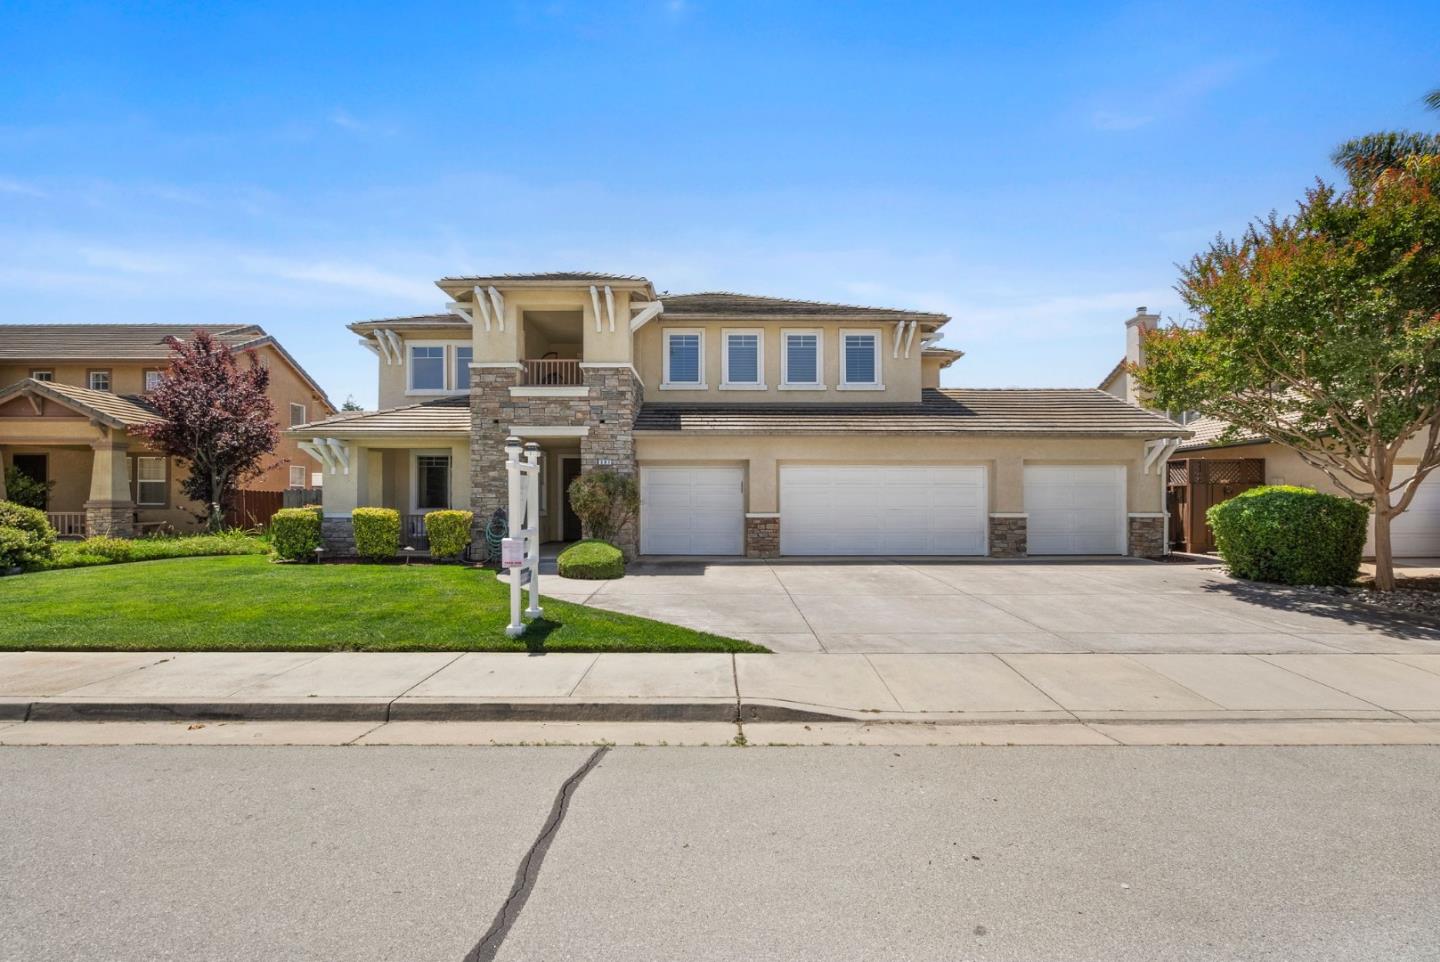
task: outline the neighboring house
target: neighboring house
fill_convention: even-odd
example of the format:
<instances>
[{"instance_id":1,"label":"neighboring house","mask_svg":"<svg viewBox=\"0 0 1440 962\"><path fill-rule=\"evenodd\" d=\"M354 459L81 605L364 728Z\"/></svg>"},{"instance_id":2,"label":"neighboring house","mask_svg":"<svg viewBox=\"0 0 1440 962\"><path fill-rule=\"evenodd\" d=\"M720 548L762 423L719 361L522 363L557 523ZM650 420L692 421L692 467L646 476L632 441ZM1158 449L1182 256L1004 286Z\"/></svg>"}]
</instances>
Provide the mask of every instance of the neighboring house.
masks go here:
<instances>
[{"instance_id":1,"label":"neighboring house","mask_svg":"<svg viewBox=\"0 0 1440 962\"><path fill-rule=\"evenodd\" d=\"M1253 434L1231 431L1229 422L1182 411L1175 419L1194 432L1192 437L1180 444L1169 464L1167 498L1172 548L1182 551L1207 552L1215 550L1214 536L1204 519L1207 508L1260 483L1299 485L1338 495L1345 494L1324 472L1304 462L1295 450ZM1440 478L1432 475L1423 483L1410 508L1391 523L1394 557L1440 557ZM1140 406L1144 402L1129 371L1129 365L1144 366L1143 332L1156 329L1160 317L1141 308L1126 323L1126 354L1101 384L1101 390ZM1398 462L1399 473L1419 461L1424 442L1417 438L1404 448Z\"/></svg>"},{"instance_id":2,"label":"neighboring house","mask_svg":"<svg viewBox=\"0 0 1440 962\"><path fill-rule=\"evenodd\" d=\"M159 419L145 400L169 364L170 350L163 340L170 335L184 340L201 328L235 351L252 350L271 373L270 394L281 429L336 412L326 394L275 339L254 325L70 324L0 325L0 462L39 480L53 482L47 512L62 535L125 534L168 528L183 529L196 526L203 507L186 500L180 490L181 471L176 462L152 451L132 429ZM276 491L313 485L310 463L293 440L282 439L265 474L246 483L247 489Z\"/></svg>"},{"instance_id":3,"label":"neighboring house","mask_svg":"<svg viewBox=\"0 0 1440 962\"><path fill-rule=\"evenodd\" d=\"M331 552L353 550L350 513L356 506L388 506L405 514L405 537L419 541L424 511L449 507L473 508L478 531L506 498L503 445L508 434L539 442L544 457L541 527L547 541L581 536L563 491L580 473L603 468L639 477L639 523L620 540L645 555L887 555L1160 554L1164 549L1163 480L1158 466L1186 429L1093 389L940 389L940 373L962 354L936 345L947 315L723 293L659 295L645 278L605 274L557 273L442 278L449 313L360 322L349 327L378 358L380 410L332 417L291 431L327 470L324 531Z\"/></svg>"}]
</instances>

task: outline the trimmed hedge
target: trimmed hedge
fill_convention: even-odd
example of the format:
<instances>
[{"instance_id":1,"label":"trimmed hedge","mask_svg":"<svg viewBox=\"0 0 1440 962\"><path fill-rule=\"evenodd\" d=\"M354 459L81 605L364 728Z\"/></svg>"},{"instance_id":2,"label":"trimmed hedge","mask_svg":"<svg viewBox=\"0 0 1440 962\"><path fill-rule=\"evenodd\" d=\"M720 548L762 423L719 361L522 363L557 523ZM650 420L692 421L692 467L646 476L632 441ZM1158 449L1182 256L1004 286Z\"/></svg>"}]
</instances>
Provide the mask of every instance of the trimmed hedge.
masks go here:
<instances>
[{"instance_id":1,"label":"trimmed hedge","mask_svg":"<svg viewBox=\"0 0 1440 962\"><path fill-rule=\"evenodd\" d=\"M237 529L216 534L188 535L165 535L131 539L97 536L77 542L62 541L55 545L52 556L31 565L33 570L50 570L186 557L265 554L271 550L264 540Z\"/></svg>"},{"instance_id":2,"label":"trimmed hedge","mask_svg":"<svg viewBox=\"0 0 1440 962\"><path fill-rule=\"evenodd\" d=\"M8 501L0 501L0 570L16 567L26 567L43 562L51 557L56 536L43 511Z\"/></svg>"},{"instance_id":3,"label":"trimmed hedge","mask_svg":"<svg viewBox=\"0 0 1440 962\"><path fill-rule=\"evenodd\" d=\"M376 560L392 559L399 550L401 521L399 513L394 509L371 507L355 508L351 515L357 554L361 557Z\"/></svg>"},{"instance_id":4,"label":"trimmed hedge","mask_svg":"<svg viewBox=\"0 0 1440 962\"><path fill-rule=\"evenodd\" d=\"M1356 580L1367 535L1369 508L1361 503L1296 486L1264 486L1249 490L1208 510L1207 519L1215 534L1217 547L1231 574L1244 579L1296 585L1348 585Z\"/></svg>"},{"instance_id":5,"label":"trimmed hedge","mask_svg":"<svg viewBox=\"0 0 1440 962\"><path fill-rule=\"evenodd\" d=\"M431 556L435 558L458 558L470 543L472 539L473 512L461 510L436 510L424 514L424 523Z\"/></svg>"},{"instance_id":6,"label":"trimmed hedge","mask_svg":"<svg viewBox=\"0 0 1440 962\"><path fill-rule=\"evenodd\" d=\"M8 501L0 501L0 527L15 528L29 533L37 542L48 545L55 542L56 534L43 511Z\"/></svg>"},{"instance_id":7,"label":"trimmed hedge","mask_svg":"<svg viewBox=\"0 0 1440 962\"><path fill-rule=\"evenodd\" d=\"M597 540L578 541L559 554L557 561L558 572L561 577L583 580L607 580L620 578L624 575L625 563L620 549L606 542Z\"/></svg>"},{"instance_id":8,"label":"trimmed hedge","mask_svg":"<svg viewBox=\"0 0 1440 962\"><path fill-rule=\"evenodd\" d=\"M269 533L276 558L293 561L313 558L315 550L321 546L321 515L319 511L305 506L304 508L285 508L276 512L270 520Z\"/></svg>"}]
</instances>

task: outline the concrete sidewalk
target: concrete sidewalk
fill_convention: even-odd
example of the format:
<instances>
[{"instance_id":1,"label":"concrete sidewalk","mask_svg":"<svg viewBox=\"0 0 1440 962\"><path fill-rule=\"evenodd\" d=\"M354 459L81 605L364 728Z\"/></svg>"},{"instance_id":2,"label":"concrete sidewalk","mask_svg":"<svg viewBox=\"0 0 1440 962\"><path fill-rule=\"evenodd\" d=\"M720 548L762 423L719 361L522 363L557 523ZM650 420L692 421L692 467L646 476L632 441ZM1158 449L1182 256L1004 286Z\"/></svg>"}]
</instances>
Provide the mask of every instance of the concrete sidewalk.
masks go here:
<instances>
[{"instance_id":1,"label":"concrete sidewalk","mask_svg":"<svg viewBox=\"0 0 1440 962\"><path fill-rule=\"evenodd\" d=\"M558 721L819 722L1060 723L1327 720L1440 724L1440 654L685 654L223 653L0 652L0 722L72 721L242 720L359 722Z\"/></svg>"}]
</instances>

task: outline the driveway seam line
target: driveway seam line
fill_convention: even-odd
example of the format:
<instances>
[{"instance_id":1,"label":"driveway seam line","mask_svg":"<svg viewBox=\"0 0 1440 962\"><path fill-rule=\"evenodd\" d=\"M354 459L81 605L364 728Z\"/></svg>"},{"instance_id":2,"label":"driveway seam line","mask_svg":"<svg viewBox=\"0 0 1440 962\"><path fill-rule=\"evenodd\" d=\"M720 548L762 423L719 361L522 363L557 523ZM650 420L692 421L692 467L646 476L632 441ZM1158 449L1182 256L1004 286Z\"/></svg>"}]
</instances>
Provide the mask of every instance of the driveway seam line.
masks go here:
<instances>
[{"instance_id":1,"label":"driveway seam line","mask_svg":"<svg viewBox=\"0 0 1440 962\"><path fill-rule=\"evenodd\" d=\"M1232 710L1184 684L1176 679L1135 659L1136 653L1117 653L1123 658L1142 670L1152 673L1200 699L1223 711Z\"/></svg>"},{"instance_id":2,"label":"driveway seam line","mask_svg":"<svg viewBox=\"0 0 1440 962\"><path fill-rule=\"evenodd\" d=\"M979 602L1004 615L1018 619L1038 631L1051 637L1056 641L1068 643L1065 639L1061 638L1059 634L1035 623L1017 612L1013 612L990 602L987 597L966 590L937 578L916 568L912 565L899 562L894 562L905 568L919 574L947 587L963 596Z\"/></svg>"},{"instance_id":3,"label":"driveway seam line","mask_svg":"<svg viewBox=\"0 0 1440 962\"><path fill-rule=\"evenodd\" d=\"M1077 722L1082 721L1071 710L1062 705L1051 695L1021 673L1017 668L998 653L991 653L998 661L1019 678L1022 682L1030 687L1052 703L1058 709L1068 714Z\"/></svg>"},{"instance_id":4,"label":"driveway seam line","mask_svg":"<svg viewBox=\"0 0 1440 962\"><path fill-rule=\"evenodd\" d=\"M97 684L115 679L127 674L142 671L173 659L173 654L155 653L162 655L158 660L142 665L120 670L114 674L95 679L84 684L71 687L55 693L57 697L67 695L79 688L83 688L93 684Z\"/></svg>"},{"instance_id":5,"label":"driveway seam line","mask_svg":"<svg viewBox=\"0 0 1440 962\"><path fill-rule=\"evenodd\" d=\"M1322 686L1336 692L1356 699L1370 705L1380 711L1392 714L1399 714L1397 710L1390 709L1363 697L1297 671L1282 664L1278 664L1270 660L1274 655L1253 655L1251 656L1280 669L1288 672L1302 679ZM1360 656L1360 653L1344 652L1343 655ZM1381 655L1377 657L1385 657Z\"/></svg>"},{"instance_id":6,"label":"driveway seam line","mask_svg":"<svg viewBox=\"0 0 1440 962\"><path fill-rule=\"evenodd\" d=\"M389 724L388 718L389 712L387 704L386 719L379 722L372 727L362 732L351 739L341 743L341 747L348 747L353 746L363 738L375 732Z\"/></svg>"},{"instance_id":7,"label":"driveway seam line","mask_svg":"<svg viewBox=\"0 0 1440 962\"><path fill-rule=\"evenodd\" d=\"M598 653L592 656L592 660L575 684L568 691L565 697L574 697L575 693L583 682L588 676L598 662L601 655Z\"/></svg>"},{"instance_id":8,"label":"driveway seam line","mask_svg":"<svg viewBox=\"0 0 1440 962\"><path fill-rule=\"evenodd\" d=\"M874 673L888 694L892 699L900 711L906 711L910 710L903 704L890 687L883 675L873 663L870 658L870 653L861 653L861 656Z\"/></svg>"},{"instance_id":9,"label":"driveway seam line","mask_svg":"<svg viewBox=\"0 0 1440 962\"><path fill-rule=\"evenodd\" d=\"M305 661L300 662L284 670L266 675L260 681L247 683L219 697L228 698L235 697L238 693L255 684L263 683L280 677L290 672L313 663L323 657L334 652L322 651ZM191 654L201 653L203 652L183 652ZM270 652L274 653L284 653L282 652Z\"/></svg>"},{"instance_id":10,"label":"driveway seam line","mask_svg":"<svg viewBox=\"0 0 1440 962\"><path fill-rule=\"evenodd\" d=\"M818 633L795 601L789 589L774 571L773 566L767 562L766 567L769 569L794 609L801 618L821 649L821 653L829 654L829 650L821 640Z\"/></svg>"},{"instance_id":11,"label":"driveway seam line","mask_svg":"<svg viewBox=\"0 0 1440 962\"><path fill-rule=\"evenodd\" d=\"M501 906L489 928L464 958L464 962L493 962L510 930L522 911L537 881L547 853L567 813L570 801L579 784L609 751L609 746L600 746L562 784L556 796L550 813L535 840L521 860L511 891Z\"/></svg>"},{"instance_id":12,"label":"driveway seam line","mask_svg":"<svg viewBox=\"0 0 1440 962\"><path fill-rule=\"evenodd\" d=\"M1381 657L1398 665L1434 674L1440 674L1440 669L1435 669L1427 668L1422 665L1415 665L1402 661L1398 660L1397 655L1407 655L1426 654L1424 653L1395 653L1376 653Z\"/></svg>"}]
</instances>

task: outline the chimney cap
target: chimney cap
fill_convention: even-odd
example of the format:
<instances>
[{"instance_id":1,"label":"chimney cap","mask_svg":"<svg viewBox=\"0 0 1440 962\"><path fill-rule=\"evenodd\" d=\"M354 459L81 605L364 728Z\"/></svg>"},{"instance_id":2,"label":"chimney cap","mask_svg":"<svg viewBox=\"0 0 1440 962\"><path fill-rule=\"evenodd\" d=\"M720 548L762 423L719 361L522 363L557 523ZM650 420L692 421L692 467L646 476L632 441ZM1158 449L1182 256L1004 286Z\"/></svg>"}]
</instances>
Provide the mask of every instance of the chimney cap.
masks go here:
<instances>
[{"instance_id":1,"label":"chimney cap","mask_svg":"<svg viewBox=\"0 0 1440 962\"><path fill-rule=\"evenodd\" d=\"M1143 305L1136 308L1137 315L1143 315L1148 313L1148 307Z\"/></svg>"}]
</instances>

